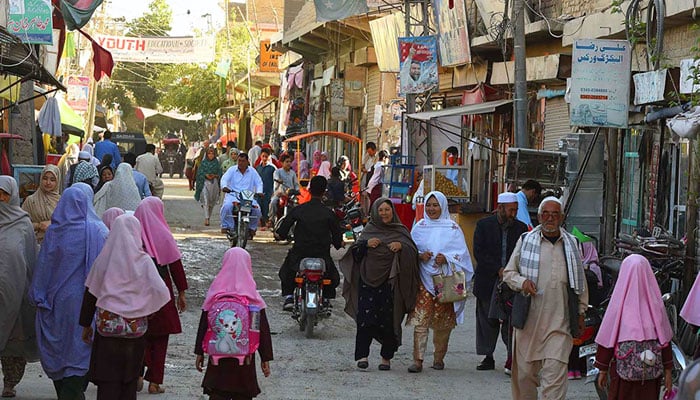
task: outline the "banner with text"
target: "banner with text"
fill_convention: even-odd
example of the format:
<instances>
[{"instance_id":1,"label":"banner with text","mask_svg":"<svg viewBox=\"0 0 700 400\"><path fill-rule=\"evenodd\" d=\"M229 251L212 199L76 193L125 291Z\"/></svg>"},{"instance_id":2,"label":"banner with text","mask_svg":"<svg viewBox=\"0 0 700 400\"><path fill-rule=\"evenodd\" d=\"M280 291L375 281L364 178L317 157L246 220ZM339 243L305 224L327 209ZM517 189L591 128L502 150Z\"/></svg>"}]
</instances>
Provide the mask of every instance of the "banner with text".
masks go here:
<instances>
[{"instance_id":1,"label":"banner with text","mask_svg":"<svg viewBox=\"0 0 700 400\"><path fill-rule=\"evenodd\" d=\"M471 56L468 29L467 26L467 15L464 0L449 1L447 0L433 0L433 5L437 23L439 53L441 66L453 66L471 63Z\"/></svg>"},{"instance_id":2,"label":"banner with text","mask_svg":"<svg viewBox=\"0 0 700 400\"><path fill-rule=\"evenodd\" d=\"M190 37L130 37L97 35L96 39L99 44L111 53L114 61L131 62L166 63L170 64L193 63L208 63L214 61L215 55L215 39L211 37L198 38Z\"/></svg>"},{"instance_id":3,"label":"banner with text","mask_svg":"<svg viewBox=\"0 0 700 400\"><path fill-rule=\"evenodd\" d=\"M7 30L25 43L42 44L52 44L52 35L53 23L52 14L53 10L50 0L9 0L9 7L7 17Z\"/></svg>"},{"instance_id":4,"label":"banner with text","mask_svg":"<svg viewBox=\"0 0 700 400\"><path fill-rule=\"evenodd\" d=\"M271 43L269 39L265 39L260 41L260 61L259 70L262 72L279 72L279 58L282 53L272 50Z\"/></svg>"},{"instance_id":5,"label":"banner with text","mask_svg":"<svg viewBox=\"0 0 700 400\"><path fill-rule=\"evenodd\" d=\"M586 39L575 41L573 48L572 59L570 122L571 126L586 126L623 128L628 126L628 110L630 97L631 47L629 42L625 40L594 40Z\"/></svg>"}]
</instances>

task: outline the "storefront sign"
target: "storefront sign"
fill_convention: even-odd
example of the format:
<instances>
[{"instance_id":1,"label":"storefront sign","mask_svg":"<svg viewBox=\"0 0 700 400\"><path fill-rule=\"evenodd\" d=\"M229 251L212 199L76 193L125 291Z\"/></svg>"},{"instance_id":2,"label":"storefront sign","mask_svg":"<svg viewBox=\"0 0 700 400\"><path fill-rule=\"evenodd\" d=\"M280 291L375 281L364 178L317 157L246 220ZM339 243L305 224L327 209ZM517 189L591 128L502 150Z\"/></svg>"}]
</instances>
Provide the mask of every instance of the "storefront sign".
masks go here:
<instances>
[{"instance_id":1,"label":"storefront sign","mask_svg":"<svg viewBox=\"0 0 700 400\"><path fill-rule=\"evenodd\" d=\"M345 63L344 80L344 105L350 107L364 107L364 99L366 76L366 68L362 67L356 67L351 63Z\"/></svg>"},{"instance_id":2,"label":"storefront sign","mask_svg":"<svg viewBox=\"0 0 700 400\"><path fill-rule=\"evenodd\" d=\"M400 70L399 74L400 84L400 93L404 95L428 92L438 88L439 82L439 78L437 68L437 41L436 36L422 36L420 37L404 37L398 39Z\"/></svg>"},{"instance_id":3,"label":"storefront sign","mask_svg":"<svg viewBox=\"0 0 700 400\"><path fill-rule=\"evenodd\" d=\"M79 76L77 77L69 77L67 81L66 88L67 88L66 101L74 111L88 111L89 84L90 80L89 77Z\"/></svg>"},{"instance_id":4,"label":"storefront sign","mask_svg":"<svg viewBox=\"0 0 700 400\"><path fill-rule=\"evenodd\" d=\"M348 107L344 106L344 83L342 79L332 79L330 85L330 103L331 121L347 121L348 117Z\"/></svg>"},{"instance_id":5,"label":"storefront sign","mask_svg":"<svg viewBox=\"0 0 700 400\"><path fill-rule=\"evenodd\" d=\"M97 35L96 39L99 44L111 53L114 61L131 62L166 63L174 64L183 63L208 63L213 61L215 57L215 39L210 37L203 38L185 37L154 37L150 38L138 37L128 37Z\"/></svg>"},{"instance_id":6,"label":"storefront sign","mask_svg":"<svg viewBox=\"0 0 700 400\"><path fill-rule=\"evenodd\" d=\"M7 30L12 34L16 36L24 43L43 44L52 44L52 8L50 0L9 0L9 6L7 22Z\"/></svg>"},{"instance_id":7,"label":"storefront sign","mask_svg":"<svg viewBox=\"0 0 700 400\"><path fill-rule=\"evenodd\" d=\"M628 110L630 93L631 55L631 47L628 41L622 40L589 40L576 40L573 47L572 62L571 93L570 122L571 126L586 126L624 128L628 126Z\"/></svg>"},{"instance_id":8,"label":"storefront sign","mask_svg":"<svg viewBox=\"0 0 700 400\"><path fill-rule=\"evenodd\" d=\"M466 19L467 15L465 8L464 0L456 0L452 1L444 0L433 0L433 6L437 22L439 54L441 66L451 66L467 64L471 63L471 58L469 38Z\"/></svg>"},{"instance_id":9,"label":"storefront sign","mask_svg":"<svg viewBox=\"0 0 700 400\"><path fill-rule=\"evenodd\" d=\"M279 67L278 61L281 53L273 50L269 39L260 41L260 63L259 67L261 72L279 72Z\"/></svg>"}]
</instances>

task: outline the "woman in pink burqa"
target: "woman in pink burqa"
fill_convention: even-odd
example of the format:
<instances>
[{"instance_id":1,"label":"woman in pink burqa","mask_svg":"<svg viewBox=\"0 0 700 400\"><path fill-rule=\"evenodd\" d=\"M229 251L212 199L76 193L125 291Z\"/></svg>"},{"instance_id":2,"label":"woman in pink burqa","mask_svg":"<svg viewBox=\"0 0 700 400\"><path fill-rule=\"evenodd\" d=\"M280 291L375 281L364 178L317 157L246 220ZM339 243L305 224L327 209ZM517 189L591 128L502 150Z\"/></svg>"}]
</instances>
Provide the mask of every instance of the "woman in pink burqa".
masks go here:
<instances>
[{"instance_id":1,"label":"woman in pink burqa","mask_svg":"<svg viewBox=\"0 0 700 400\"><path fill-rule=\"evenodd\" d=\"M697 328L700 326L700 274L698 274L681 311L680 316L687 322ZM693 358L696 359L700 359L700 341L699 339Z\"/></svg>"},{"instance_id":2,"label":"woman in pink burqa","mask_svg":"<svg viewBox=\"0 0 700 400\"><path fill-rule=\"evenodd\" d=\"M310 177L313 177L317 175L319 171L322 161L322 154L320 150L317 150L313 152L312 157L313 164L312 164L310 172Z\"/></svg>"},{"instance_id":3,"label":"woman in pink burqa","mask_svg":"<svg viewBox=\"0 0 700 400\"><path fill-rule=\"evenodd\" d=\"M171 300L150 318L146 339L146 347L144 359L144 366L147 370L143 378L149 382L148 392L152 394L164 393L164 389L160 386L163 382L169 335L182 332L181 324L178 311L183 312L186 308L185 292L188 286L179 250L164 216L164 204L158 197L151 196L143 199L133 215L142 223L142 239L145 250L153 259L158 272L170 291ZM178 293L176 304L173 288L173 282L177 289ZM143 381L139 378L139 391Z\"/></svg>"},{"instance_id":4,"label":"woman in pink burqa","mask_svg":"<svg viewBox=\"0 0 700 400\"><path fill-rule=\"evenodd\" d=\"M202 307L202 311L195 345L196 367L201 373L204 365L204 351L202 344L208 325L208 310L221 298L234 295L247 298L249 305L257 306L260 310L260 341L258 350L261 360L261 370L266 378L270 375L269 361L273 360L273 354L270 330L265 310L266 304L258 292L252 274L252 263L250 255L246 250L236 247L226 251L223 258L221 269L213 281L208 291ZM225 400L232 399L236 400L251 399L260 393L255 370L255 354L247 357L241 366L237 358L227 358L209 357L205 375L202 384L205 394L209 395L211 400Z\"/></svg>"},{"instance_id":5,"label":"woman in pink burqa","mask_svg":"<svg viewBox=\"0 0 700 400\"><path fill-rule=\"evenodd\" d=\"M621 264L620 271L612 296L596 338L598 346L595 365L600 371L598 382L601 387L608 387L608 400L624 399L647 400L657 400L663 385L667 391L671 390L673 361L670 343L673 333L665 309L659 288L647 258L634 254L625 258ZM657 379L634 381L622 379L619 375L617 369L618 358L622 358L619 351L620 343L629 341L640 342L657 340L660 347L664 373Z\"/></svg>"}]
</instances>

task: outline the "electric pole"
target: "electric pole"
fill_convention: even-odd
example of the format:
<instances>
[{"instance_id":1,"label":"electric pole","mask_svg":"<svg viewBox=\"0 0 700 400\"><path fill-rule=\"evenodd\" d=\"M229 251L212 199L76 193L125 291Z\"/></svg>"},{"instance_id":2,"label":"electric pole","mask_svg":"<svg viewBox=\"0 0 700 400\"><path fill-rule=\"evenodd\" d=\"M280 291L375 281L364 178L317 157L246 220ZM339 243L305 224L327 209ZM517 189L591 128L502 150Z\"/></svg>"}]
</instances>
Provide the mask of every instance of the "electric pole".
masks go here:
<instances>
[{"instance_id":1,"label":"electric pole","mask_svg":"<svg viewBox=\"0 0 700 400\"><path fill-rule=\"evenodd\" d=\"M524 0L514 0L513 19L515 24L514 35L515 91L514 107L515 125L515 145L519 148L525 148L529 147L527 123L527 87L526 64L526 42L525 35Z\"/></svg>"}]
</instances>

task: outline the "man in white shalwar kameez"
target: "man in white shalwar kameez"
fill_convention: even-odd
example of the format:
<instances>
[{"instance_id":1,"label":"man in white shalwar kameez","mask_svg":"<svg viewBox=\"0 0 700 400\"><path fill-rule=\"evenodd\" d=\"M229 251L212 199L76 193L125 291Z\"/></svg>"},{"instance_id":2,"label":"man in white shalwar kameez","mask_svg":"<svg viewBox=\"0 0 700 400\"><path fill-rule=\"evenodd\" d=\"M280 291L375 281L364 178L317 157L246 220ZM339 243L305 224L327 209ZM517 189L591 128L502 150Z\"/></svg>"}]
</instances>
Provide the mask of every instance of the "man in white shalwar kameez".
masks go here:
<instances>
[{"instance_id":1,"label":"man in white shalwar kameez","mask_svg":"<svg viewBox=\"0 0 700 400\"><path fill-rule=\"evenodd\" d=\"M564 219L560 201L552 196L542 200L538 213L539 226L532 231L521 236L504 271L504 280L511 288L531 297L530 309L523 329L514 329L512 380L512 396L514 400L536 400L538 396L538 386L542 386L542 399L565 399L567 390L567 364L572 345L572 332L583 327L583 318L588 302L588 293L575 237L560 227ZM569 306L569 295L578 296L578 301ZM578 318L578 325L570 324L571 318Z\"/></svg>"}]
</instances>

